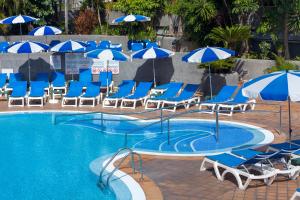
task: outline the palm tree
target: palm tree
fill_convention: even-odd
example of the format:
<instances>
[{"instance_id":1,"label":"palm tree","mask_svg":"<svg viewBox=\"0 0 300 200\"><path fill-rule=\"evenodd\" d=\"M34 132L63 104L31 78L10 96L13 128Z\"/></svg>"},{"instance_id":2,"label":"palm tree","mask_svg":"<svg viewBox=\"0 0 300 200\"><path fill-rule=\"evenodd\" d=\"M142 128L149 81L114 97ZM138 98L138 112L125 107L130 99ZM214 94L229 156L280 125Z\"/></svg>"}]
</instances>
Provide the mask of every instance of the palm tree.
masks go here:
<instances>
[{"instance_id":1,"label":"palm tree","mask_svg":"<svg viewBox=\"0 0 300 200\"><path fill-rule=\"evenodd\" d=\"M236 50L237 46L238 43L241 42L248 40L251 36L250 30L249 26L235 25L230 27L226 26L225 28L221 27L216 27L212 29L211 33L206 36L206 38L210 39L215 42L217 43L222 42L226 48L230 48Z\"/></svg>"}]
</instances>

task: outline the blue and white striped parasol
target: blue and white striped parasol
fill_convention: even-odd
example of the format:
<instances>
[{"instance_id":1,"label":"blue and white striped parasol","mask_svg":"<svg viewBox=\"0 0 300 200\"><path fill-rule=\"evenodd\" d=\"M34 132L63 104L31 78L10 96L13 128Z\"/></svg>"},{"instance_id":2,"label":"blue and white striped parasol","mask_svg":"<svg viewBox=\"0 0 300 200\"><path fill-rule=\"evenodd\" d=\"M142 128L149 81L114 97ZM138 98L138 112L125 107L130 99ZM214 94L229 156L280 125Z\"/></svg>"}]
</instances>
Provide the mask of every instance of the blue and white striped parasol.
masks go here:
<instances>
[{"instance_id":1,"label":"blue and white striped parasol","mask_svg":"<svg viewBox=\"0 0 300 200\"><path fill-rule=\"evenodd\" d=\"M263 100L284 101L288 101L289 119L289 139L291 139L291 135L292 131L291 126L290 101L300 101L300 87L299 89L300 81L300 71L295 71L289 70L291 71L285 70L287 71L282 71L276 72L261 76L246 83L242 89L243 95L251 98L255 98L259 97Z\"/></svg>"},{"instance_id":2,"label":"blue and white striped parasol","mask_svg":"<svg viewBox=\"0 0 300 200\"><path fill-rule=\"evenodd\" d=\"M25 53L29 54L30 53L35 53L45 51L49 48L48 45L42 43L36 42L25 41L23 42L17 42L14 44L8 47L7 51L10 53L15 53L20 54Z\"/></svg>"},{"instance_id":3,"label":"blue and white striped parasol","mask_svg":"<svg viewBox=\"0 0 300 200\"><path fill-rule=\"evenodd\" d=\"M0 24L18 24L25 23L33 21L36 21L40 19L32 17L31 16L23 15L16 15L18 16L14 16L8 17L4 19L0 20Z\"/></svg>"},{"instance_id":4,"label":"blue and white striped parasol","mask_svg":"<svg viewBox=\"0 0 300 200\"><path fill-rule=\"evenodd\" d=\"M145 16L141 15L137 15L129 14L131 15L122 16L113 20L112 22L115 23L130 22L144 22L152 20L150 19L152 18Z\"/></svg>"},{"instance_id":5,"label":"blue and white striped parasol","mask_svg":"<svg viewBox=\"0 0 300 200\"><path fill-rule=\"evenodd\" d=\"M183 61L191 63L206 63L215 61L220 60L226 59L230 57L235 55L235 52L229 49L217 47L204 47L206 48L202 48L196 49L190 52L184 56L182 58Z\"/></svg>"},{"instance_id":6,"label":"blue and white striped parasol","mask_svg":"<svg viewBox=\"0 0 300 200\"><path fill-rule=\"evenodd\" d=\"M85 56L89 58L93 58L102 60L103 61L108 61L112 60L121 61L127 61L129 58L126 54L122 53L122 52L111 49L97 49L86 53Z\"/></svg>"},{"instance_id":7,"label":"blue and white striped parasol","mask_svg":"<svg viewBox=\"0 0 300 200\"><path fill-rule=\"evenodd\" d=\"M182 61L184 61L190 63L207 63L216 61L226 59L230 57L235 55L235 51L229 49L218 47L206 47L204 48L199 48L192 51L182 57ZM212 99L212 90L211 73L210 64L209 67L209 73L210 89L210 93Z\"/></svg>"},{"instance_id":8,"label":"blue and white striped parasol","mask_svg":"<svg viewBox=\"0 0 300 200\"><path fill-rule=\"evenodd\" d=\"M18 16L14 16L8 17L4 19L0 20L0 24L20 24L20 33L22 36L22 33L21 24L24 23L35 21L39 20L38 18L30 17L32 16L22 15L16 15Z\"/></svg>"},{"instance_id":9,"label":"blue and white striped parasol","mask_svg":"<svg viewBox=\"0 0 300 200\"><path fill-rule=\"evenodd\" d=\"M50 51L57 52L69 53L72 52L84 52L86 47L85 43L71 40L67 40L69 41L62 42L56 45L50 49Z\"/></svg>"},{"instance_id":10,"label":"blue and white striped parasol","mask_svg":"<svg viewBox=\"0 0 300 200\"><path fill-rule=\"evenodd\" d=\"M111 49L98 49L85 53L85 56L89 58L100 59L98 60L106 61L106 71L108 71L109 60L110 61L114 60L117 61L127 61L129 58L126 54L122 53L122 52ZM106 77L107 81L107 89L106 96L108 96L109 87L108 84L108 72Z\"/></svg>"},{"instance_id":11,"label":"blue and white striped parasol","mask_svg":"<svg viewBox=\"0 0 300 200\"><path fill-rule=\"evenodd\" d=\"M161 48L154 47L150 47L150 48L143 49L136 52L131 55L131 58L134 59L152 59L153 61L153 74L154 84L156 87L156 76L154 62L155 59L167 58L173 56L175 53L169 50Z\"/></svg>"},{"instance_id":12,"label":"blue and white striped parasol","mask_svg":"<svg viewBox=\"0 0 300 200\"><path fill-rule=\"evenodd\" d=\"M40 52L45 51L49 48L49 46L45 44L37 42L23 41L25 42L17 42L14 44L8 47L7 51L10 53L21 54L28 54L28 65L29 69L28 73L29 80L31 80L30 73L30 63L29 54L32 53L36 53Z\"/></svg>"},{"instance_id":13,"label":"blue and white striped parasol","mask_svg":"<svg viewBox=\"0 0 300 200\"><path fill-rule=\"evenodd\" d=\"M39 36L55 35L61 34L62 32L61 30L55 27L51 26L40 26L42 27L38 27L34 29L31 32L30 31L28 35Z\"/></svg>"}]
</instances>

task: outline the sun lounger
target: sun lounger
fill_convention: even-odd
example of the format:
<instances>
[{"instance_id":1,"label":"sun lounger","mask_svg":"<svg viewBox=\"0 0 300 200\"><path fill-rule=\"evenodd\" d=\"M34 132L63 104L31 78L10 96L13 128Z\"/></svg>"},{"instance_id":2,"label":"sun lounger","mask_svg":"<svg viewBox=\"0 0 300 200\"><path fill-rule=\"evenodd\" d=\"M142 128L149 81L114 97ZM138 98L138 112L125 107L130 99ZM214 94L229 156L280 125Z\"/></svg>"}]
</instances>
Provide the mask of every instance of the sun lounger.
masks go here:
<instances>
[{"instance_id":1,"label":"sun lounger","mask_svg":"<svg viewBox=\"0 0 300 200\"><path fill-rule=\"evenodd\" d=\"M113 85L112 76L112 72L110 71L107 72L100 72L99 79L100 83L101 83L100 87L105 89L106 87L107 89L107 85L108 86L110 90Z\"/></svg>"},{"instance_id":2,"label":"sun lounger","mask_svg":"<svg viewBox=\"0 0 300 200\"><path fill-rule=\"evenodd\" d=\"M37 73L36 78L35 80L38 81L44 81L47 85L46 84L45 90L47 93L48 95L49 93L50 84L49 81L49 74L47 73Z\"/></svg>"},{"instance_id":3,"label":"sun lounger","mask_svg":"<svg viewBox=\"0 0 300 200\"><path fill-rule=\"evenodd\" d=\"M161 95L151 98L147 99L145 105L145 109L158 109L161 105L163 101L169 98L176 97L180 90L183 84L184 83L176 82L171 82L173 83L169 83L165 89L165 90Z\"/></svg>"},{"instance_id":4,"label":"sun lounger","mask_svg":"<svg viewBox=\"0 0 300 200\"><path fill-rule=\"evenodd\" d=\"M265 168L264 165L260 164L258 160L250 158L252 159L247 159L249 160L227 153L217 155L205 157L200 167L200 171L206 170L206 165L209 164L213 165L214 171L216 175L218 180L223 181L228 173L232 174L235 178L237 182L239 189L245 190L248 186L252 180L263 180L268 185L272 184L275 179L277 175L278 170L269 167ZM260 175L257 175L251 172L252 169L260 173ZM225 169L221 175L219 168ZM242 177L245 177L247 180L243 181Z\"/></svg>"},{"instance_id":5,"label":"sun lounger","mask_svg":"<svg viewBox=\"0 0 300 200\"><path fill-rule=\"evenodd\" d=\"M103 90L107 90L108 87L108 91L105 92L107 92L111 91L113 86L112 76L113 76L111 71L107 71L109 72L100 72L99 77L99 81L97 82L93 82L91 83L98 86Z\"/></svg>"},{"instance_id":6,"label":"sun lounger","mask_svg":"<svg viewBox=\"0 0 300 200\"><path fill-rule=\"evenodd\" d=\"M82 83L84 88L88 86L88 83L89 85L92 81L92 76L91 69L80 69L79 78L79 82L81 82Z\"/></svg>"},{"instance_id":7,"label":"sun lounger","mask_svg":"<svg viewBox=\"0 0 300 200\"><path fill-rule=\"evenodd\" d=\"M58 96L65 95L66 93L66 85L65 74L62 72L52 72L51 77L51 86L53 90L53 96ZM59 91L61 92L58 92Z\"/></svg>"},{"instance_id":8,"label":"sun lounger","mask_svg":"<svg viewBox=\"0 0 300 200\"><path fill-rule=\"evenodd\" d=\"M291 140L293 141L284 142L280 143L272 144L269 145L267 151L281 151L292 152L300 149L300 141L298 140Z\"/></svg>"},{"instance_id":9,"label":"sun lounger","mask_svg":"<svg viewBox=\"0 0 300 200\"><path fill-rule=\"evenodd\" d=\"M11 91L13 88L16 82L19 82L24 80L23 77L23 75L22 74L18 72L19 73L10 73L9 76L9 81L5 88L5 91Z\"/></svg>"},{"instance_id":10,"label":"sun lounger","mask_svg":"<svg viewBox=\"0 0 300 200\"><path fill-rule=\"evenodd\" d=\"M297 188L295 192L291 198L290 200L296 200L298 198L299 200L300 196L300 188Z\"/></svg>"},{"instance_id":11,"label":"sun lounger","mask_svg":"<svg viewBox=\"0 0 300 200\"><path fill-rule=\"evenodd\" d=\"M136 107L137 102L141 102L144 105L146 99L149 93L153 83L151 82L140 82L137 87L133 94L128 96L127 97L122 99L121 104L121 108L130 108L135 109Z\"/></svg>"},{"instance_id":12,"label":"sun lounger","mask_svg":"<svg viewBox=\"0 0 300 200\"><path fill-rule=\"evenodd\" d=\"M285 159L287 156L287 152L285 151L280 151L270 152L264 153L266 152L257 151L249 149L245 149L247 150L233 151L232 150L232 154L239 156L246 159L256 159L261 162L265 165L270 165L270 167L275 168L274 166L279 164L282 166L279 168L276 167L277 171L277 175L281 175L288 176L288 178L293 180L297 178L299 176L300 170L300 166L295 166L293 165Z\"/></svg>"},{"instance_id":13,"label":"sun lounger","mask_svg":"<svg viewBox=\"0 0 300 200\"><path fill-rule=\"evenodd\" d=\"M5 73L0 73L0 85L1 93L2 95L5 89L7 78L7 74Z\"/></svg>"},{"instance_id":14,"label":"sun lounger","mask_svg":"<svg viewBox=\"0 0 300 200\"><path fill-rule=\"evenodd\" d=\"M198 84L187 84L178 97L168 98L167 99L163 101L163 105L161 106L165 109L163 110L171 111L175 112L178 106L182 105L187 109L188 109L191 103L195 103L195 104L200 102L200 98L199 96L195 96L196 93L199 89L200 85Z\"/></svg>"},{"instance_id":15,"label":"sun lounger","mask_svg":"<svg viewBox=\"0 0 300 200\"><path fill-rule=\"evenodd\" d=\"M252 111L255 107L255 105L256 101L253 99L251 100L247 97L243 96L242 92L242 88L241 87L235 97L231 100L227 101L224 105L224 103L219 104L217 109L221 112L218 113L224 115L232 116L234 109L238 109L243 112L246 111L246 110L249 105Z\"/></svg>"},{"instance_id":16,"label":"sun lounger","mask_svg":"<svg viewBox=\"0 0 300 200\"><path fill-rule=\"evenodd\" d=\"M218 103L219 104L224 103L230 100L231 100L231 98L237 88L237 86L224 86L214 98L210 100L205 101L201 103L199 109L201 110L204 105L206 107L208 111L203 112L205 113L210 113L210 114L214 113L215 110Z\"/></svg>"},{"instance_id":17,"label":"sun lounger","mask_svg":"<svg viewBox=\"0 0 300 200\"><path fill-rule=\"evenodd\" d=\"M44 81L31 81L30 86L30 91L28 96L27 97L27 106L38 106L42 107L44 105L45 97L46 99L45 88L49 87L48 86L48 83ZM35 103L32 103L33 102ZM39 103L36 103L37 102Z\"/></svg>"},{"instance_id":18,"label":"sun lounger","mask_svg":"<svg viewBox=\"0 0 300 200\"><path fill-rule=\"evenodd\" d=\"M74 81L70 82L70 85L66 95L65 94L62 100L62 107L69 106L77 107L78 98L80 97L82 93L83 87L82 83L77 81ZM70 103L68 102L72 101L75 103Z\"/></svg>"},{"instance_id":19,"label":"sun lounger","mask_svg":"<svg viewBox=\"0 0 300 200\"><path fill-rule=\"evenodd\" d=\"M88 84L86 88L86 90L84 94L79 97L79 107L88 106L92 106L93 108L96 104L97 102L99 105L100 101L100 87L92 84ZM88 102L90 101L93 103L91 104L84 104L84 102Z\"/></svg>"},{"instance_id":20,"label":"sun lounger","mask_svg":"<svg viewBox=\"0 0 300 200\"><path fill-rule=\"evenodd\" d=\"M119 101L121 101L123 97L124 98L130 95L135 85L135 81L131 80L125 80L119 85L118 90L116 93L109 96L104 99L102 105L104 107L110 107L117 108Z\"/></svg>"},{"instance_id":21,"label":"sun lounger","mask_svg":"<svg viewBox=\"0 0 300 200\"><path fill-rule=\"evenodd\" d=\"M27 82L25 81L18 81L14 83L12 90L12 94L9 96L8 101L8 107L19 106L24 107L25 103L25 99L27 92ZM21 101L21 104L13 104L13 102L18 102L16 101Z\"/></svg>"}]
</instances>

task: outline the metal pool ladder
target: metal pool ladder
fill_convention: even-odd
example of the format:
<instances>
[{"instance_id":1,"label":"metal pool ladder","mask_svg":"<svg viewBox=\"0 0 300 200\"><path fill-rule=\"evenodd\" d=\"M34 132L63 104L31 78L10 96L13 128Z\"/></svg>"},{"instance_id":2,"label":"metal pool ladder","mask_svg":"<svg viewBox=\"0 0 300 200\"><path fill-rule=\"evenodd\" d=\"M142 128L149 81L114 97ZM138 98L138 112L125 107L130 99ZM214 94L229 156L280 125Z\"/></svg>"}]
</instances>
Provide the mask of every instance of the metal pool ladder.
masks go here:
<instances>
[{"instance_id":1,"label":"metal pool ladder","mask_svg":"<svg viewBox=\"0 0 300 200\"><path fill-rule=\"evenodd\" d=\"M125 148L120 148L110 159L105 165L102 169L100 173L99 178L97 185L102 189L104 189L108 186L113 175L120 167L123 162L130 156L131 163L132 173L133 174L137 171L141 174L140 180L143 180L143 176L142 161L141 155L135 152L130 148L124 147ZM105 171L108 166L113 162L116 157L117 156L121 154L122 153L127 153L117 164L114 169L114 170L106 174L104 174ZM137 156L138 158L139 165L139 169L140 170L136 170L134 159L134 156ZM105 180L104 177L107 176L107 177Z\"/></svg>"}]
</instances>

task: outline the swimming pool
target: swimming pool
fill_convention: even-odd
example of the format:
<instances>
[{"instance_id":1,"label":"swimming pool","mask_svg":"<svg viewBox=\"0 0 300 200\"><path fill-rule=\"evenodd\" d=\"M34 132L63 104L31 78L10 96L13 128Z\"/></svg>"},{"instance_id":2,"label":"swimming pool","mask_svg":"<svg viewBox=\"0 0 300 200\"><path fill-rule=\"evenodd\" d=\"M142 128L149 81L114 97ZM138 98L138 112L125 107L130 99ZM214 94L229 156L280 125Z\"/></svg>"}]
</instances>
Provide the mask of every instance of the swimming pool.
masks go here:
<instances>
[{"instance_id":1,"label":"swimming pool","mask_svg":"<svg viewBox=\"0 0 300 200\"><path fill-rule=\"evenodd\" d=\"M145 153L178 154L186 155L210 153L224 151L234 148L242 148L269 143L273 140L272 134L261 128L234 123L220 122L220 140L216 143L214 132L214 122L199 120L171 120L170 125L170 146L167 142L167 133L162 131L159 123L137 132L130 131L152 122L138 120L126 121L127 117L106 115L105 119L113 119L104 122L102 128L100 120L83 120L82 116L77 117L73 116L53 125L54 117L61 114L48 112L44 113L13 113L0 115L0 155L1 159L0 168L1 175L0 184L1 190L0 199L90 199L104 199L109 200L117 198L113 193L102 193L96 185L98 178L89 168L90 163L98 158L115 152L119 148L124 147L125 142L124 132L128 133L127 145ZM120 185L121 191L127 199L131 197L124 185ZM162 128L167 129L165 122ZM91 117L99 118L98 114Z\"/></svg>"}]
</instances>

